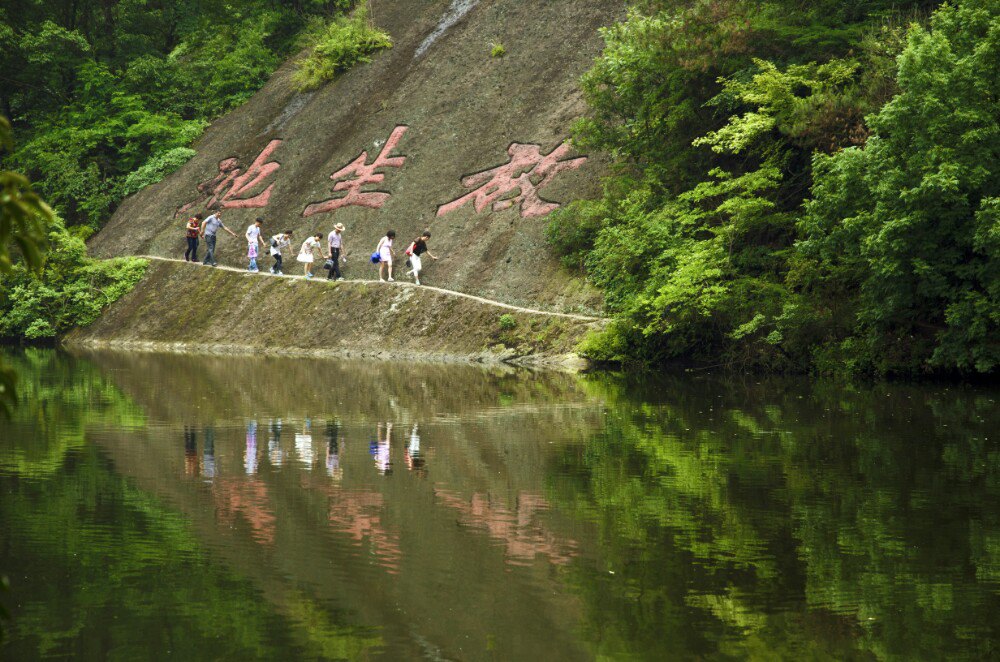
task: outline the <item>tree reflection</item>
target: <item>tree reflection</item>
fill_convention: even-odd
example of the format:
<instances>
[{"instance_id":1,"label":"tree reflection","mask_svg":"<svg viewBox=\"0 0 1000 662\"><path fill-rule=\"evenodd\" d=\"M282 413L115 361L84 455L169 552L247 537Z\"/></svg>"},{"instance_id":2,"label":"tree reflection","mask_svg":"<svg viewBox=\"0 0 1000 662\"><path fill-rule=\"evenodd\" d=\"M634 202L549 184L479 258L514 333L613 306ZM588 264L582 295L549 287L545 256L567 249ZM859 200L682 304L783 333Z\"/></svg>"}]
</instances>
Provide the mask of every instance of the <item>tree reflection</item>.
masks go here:
<instances>
[{"instance_id":1,"label":"tree reflection","mask_svg":"<svg viewBox=\"0 0 1000 662\"><path fill-rule=\"evenodd\" d=\"M548 484L553 501L599 526L603 568L579 571L574 581L591 606L588 634L602 654L749 656L769 650L772 657L873 655L879 658L988 657L997 650L1000 564L1000 444L987 438L1000 422L994 393L895 386L849 389L778 380L744 386L713 380L668 380L648 388L610 379L595 379L589 387L609 400L607 426L583 446L566 449Z\"/></svg>"}]
</instances>

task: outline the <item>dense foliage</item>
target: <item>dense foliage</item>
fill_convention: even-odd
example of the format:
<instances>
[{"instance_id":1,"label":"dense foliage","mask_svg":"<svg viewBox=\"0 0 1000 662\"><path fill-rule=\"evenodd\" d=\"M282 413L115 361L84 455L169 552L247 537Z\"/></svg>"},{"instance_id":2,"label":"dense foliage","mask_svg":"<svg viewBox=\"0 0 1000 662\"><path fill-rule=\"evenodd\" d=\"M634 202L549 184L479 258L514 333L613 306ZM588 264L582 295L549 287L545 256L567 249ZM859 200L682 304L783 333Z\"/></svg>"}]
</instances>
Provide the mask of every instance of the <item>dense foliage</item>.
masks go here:
<instances>
[{"instance_id":1,"label":"dense foliage","mask_svg":"<svg viewBox=\"0 0 1000 662\"><path fill-rule=\"evenodd\" d=\"M85 242L56 222L49 232L50 252L44 265L37 274L17 264L10 274L0 277L0 338L14 338L36 341L53 338L77 326L85 326L96 320L103 308L131 290L144 274L149 263L141 258L119 258L108 260L87 258Z\"/></svg>"},{"instance_id":2,"label":"dense foliage","mask_svg":"<svg viewBox=\"0 0 1000 662\"><path fill-rule=\"evenodd\" d=\"M36 182L38 191L70 226L85 224L98 229L122 197L162 178L192 156L189 146L210 120L252 96L285 57L298 47L298 36L314 17L335 15L349 8L350 0L252 0L235 4L218 0L181 0L173 3L156 0L84 0L68 3L57 0L9 0L0 7L0 112L11 119L19 140L10 164Z\"/></svg>"},{"instance_id":3,"label":"dense foliage","mask_svg":"<svg viewBox=\"0 0 1000 662\"><path fill-rule=\"evenodd\" d=\"M305 33L304 41L311 44L311 49L307 55L298 61L293 80L300 91L312 90L333 79L359 62L369 62L372 53L392 46L391 36L377 28L369 21L367 5L362 4L352 14L339 17L328 24L320 24L318 31Z\"/></svg>"},{"instance_id":4,"label":"dense foliage","mask_svg":"<svg viewBox=\"0 0 1000 662\"><path fill-rule=\"evenodd\" d=\"M21 270L36 270L40 268L46 248L45 233L46 223L54 220L54 213L33 191L27 178L17 173L0 170L0 279L14 271L14 255L19 256ZM0 360L0 418L9 415L11 406L17 402L15 394L16 374ZM13 151L9 121L0 115L0 150Z\"/></svg>"},{"instance_id":5,"label":"dense foliage","mask_svg":"<svg viewBox=\"0 0 1000 662\"><path fill-rule=\"evenodd\" d=\"M802 3L723 0L668 3L654 0L633 11L625 21L605 31L606 49L582 82L592 111L575 129L579 146L609 152L617 165L602 199L573 204L552 217L548 235L567 266L583 269L604 291L617 322L584 348L593 358L650 362L679 358L773 369L915 374L933 371L992 372L1000 363L1000 278L998 258L1000 173L1000 99L995 70L1000 42L1000 1L968 0L934 10L931 2Z\"/></svg>"}]
</instances>

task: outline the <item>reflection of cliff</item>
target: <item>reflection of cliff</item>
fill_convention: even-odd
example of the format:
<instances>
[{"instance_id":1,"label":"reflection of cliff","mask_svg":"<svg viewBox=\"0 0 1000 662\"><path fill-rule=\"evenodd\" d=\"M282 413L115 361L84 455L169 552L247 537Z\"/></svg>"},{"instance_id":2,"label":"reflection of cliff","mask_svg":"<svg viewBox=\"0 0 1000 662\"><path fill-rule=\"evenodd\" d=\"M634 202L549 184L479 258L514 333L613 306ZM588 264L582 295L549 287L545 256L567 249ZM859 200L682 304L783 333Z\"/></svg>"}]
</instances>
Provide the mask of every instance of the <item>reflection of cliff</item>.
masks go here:
<instances>
[{"instance_id":1,"label":"reflection of cliff","mask_svg":"<svg viewBox=\"0 0 1000 662\"><path fill-rule=\"evenodd\" d=\"M365 490L328 490L329 502L329 524L333 530L347 534L358 544L367 543L372 549L377 562L390 573L398 572L402 552L399 546L399 538L397 534L387 531L382 522L380 514L384 506L384 499L381 493Z\"/></svg>"},{"instance_id":2,"label":"reflection of cliff","mask_svg":"<svg viewBox=\"0 0 1000 662\"><path fill-rule=\"evenodd\" d=\"M533 495L541 493L548 460L567 438L583 437L602 420L600 402L579 391L577 377L445 366L97 353L93 359L147 411L151 425L128 433L106 432L95 438L117 469L143 490L155 493L183 512L206 545L249 579L287 614L304 597L317 608L345 613L347 623L385 626L384 639L413 658L428 646L446 657L468 657L468 641L485 642L499 632L520 634L491 644L500 658L519 659L540 653L547 657L578 657L572 624L579 612L574 599L558 591L539 595L532 589L577 554L576 537L562 532L564 523ZM370 444L380 438L376 420L394 423L392 439L383 428L385 459L396 471L382 476L370 453ZM445 503L435 496L435 486L451 495L491 494L493 501ZM405 457L419 449L421 464L410 471Z\"/></svg>"},{"instance_id":3,"label":"reflection of cliff","mask_svg":"<svg viewBox=\"0 0 1000 662\"><path fill-rule=\"evenodd\" d=\"M541 496L520 492L514 512L500 504L493 504L488 495L478 493L467 499L454 492L445 489L435 488L434 495L439 502L461 513L460 522L464 525L486 529L490 537L504 542L507 560L511 564L525 564L533 562L537 555L545 555L551 563L565 565L575 556L576 543L568 538L559 539L537 521L537 515L550 507Z\"/></svg>"},{"instance_id":4,"label":"reflection of cliff","mask_svg":"<svg viewBox=\"0 0 1000 662\"><path fill-rule=\"evenodd\" d=\"M263 544L270 545L274 543L276 517L270 509L268 489L264 484L256 480L248 480L242 477L230 478L223 477L213 481L212 488L218 523L231 528L237 516L241 516L252 528L252 538Z\"/></svg>"},{"instance_id":5,"label":"reflection of cliff","mask_svg":"<svg viewBox=\"0 0 1000 662\"><path fill-rule=\"evenodd\" d=\"M152 354L110 351L82 351L74 352L113 376L117 386L140 402L150 419L214 425L230 420L243 424L250 405L256 418L290 418L334 414L344 420L455 419L466 418L472 413L486 417L515 416L551 408L553 412L595 402L582 391L579 376L555 373L540 373L504 368L383 362L240 356L204 356L177 354Z\"/></svg>"}]
</instances>

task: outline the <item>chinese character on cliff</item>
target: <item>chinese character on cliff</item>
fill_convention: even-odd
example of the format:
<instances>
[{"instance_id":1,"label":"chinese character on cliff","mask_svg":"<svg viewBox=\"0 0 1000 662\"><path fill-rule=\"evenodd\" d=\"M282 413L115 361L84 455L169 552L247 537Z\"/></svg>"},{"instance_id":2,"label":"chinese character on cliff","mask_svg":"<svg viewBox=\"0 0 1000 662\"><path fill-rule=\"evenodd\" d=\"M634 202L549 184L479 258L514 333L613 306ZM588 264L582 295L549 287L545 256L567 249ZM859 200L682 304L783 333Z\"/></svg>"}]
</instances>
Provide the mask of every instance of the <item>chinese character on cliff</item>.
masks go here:
<instances>
[{"instance_id":1,"label":"chinese character on cliff","mask_svg":"<svg viewBox=\"0 0 1000 662\"><path fill-rule=\"evenodd\" d=\"M330 179L337 182L333 188L333 192L347 192L344 196L310 204L304 209L302 216L308 217L318 213L331 212L340 208L353 205L377 209L381 208L390 197L390 193L379 191L362 191L361 187L381 183L386 175L375 171L384 168L401 168L405 162L406 156L389 156L393 151L407 130L407 126L396 126L378 156L372 163L368 164L368 154L365 150L351 163L331 175Z\"/></svg>"},{"instance_id":2,"label":"chinese character on cliff","mask_svg":"<svg viewBox=\"0 0 1000 662\"><path fill-rule=\"evenodd\" d=\"M174 217L185 212L204 202L207 209L251 208L264 208L268 203L275 184L270 184L261 192L253 196L253 192L280 168L278 161L268 161L275 150L282 144L282 140L272 140L255 159L247 170L243 173L238 158L228 158L219 162L219 174L212 179L198 185L197 190L203 196L179 208Z\"/></svg>"},{"instance_id":3,"label":"chinese character on cliff","mask_svg":"<svg viewBox=\"0 0 1000 662\"><path fill-rule=\"evenodd\" d=\"M539 195L539 191L551 182L554 177L561 172L576 169L582 166L588 157L564 159L571 149L567 141L546 155L541 154L539 145L512 143L507 151L510 157L509 163L478 173L466 176L461 181L463 187L475 190L451 202L438 206L437 217L443 216L473 200L476 213L482 212L490 204L494 211L500 211L519 205L521 218L542 217L560 206L544 200ZM516 190L518 195L508 198Z\"/></svg>"}]
</instances>

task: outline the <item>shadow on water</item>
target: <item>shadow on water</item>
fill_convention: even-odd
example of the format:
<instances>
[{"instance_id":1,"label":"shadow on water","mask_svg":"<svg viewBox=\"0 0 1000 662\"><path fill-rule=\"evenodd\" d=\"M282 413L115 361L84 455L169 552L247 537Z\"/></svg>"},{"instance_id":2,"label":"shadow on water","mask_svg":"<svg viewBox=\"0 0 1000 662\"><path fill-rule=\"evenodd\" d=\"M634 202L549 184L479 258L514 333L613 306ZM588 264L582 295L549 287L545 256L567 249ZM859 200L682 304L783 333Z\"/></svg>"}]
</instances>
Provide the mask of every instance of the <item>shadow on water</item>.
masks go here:
<instances>
[{"instance_id":1,"label":"shadow on water","mask_svg":"<svg viewBox=\"0 0 1000 662\"><path fill-rule=\"evenodd\" d=\"M892 386L853 388L788 379L733 380L704 375L637 380L604 375L582 377L460 366L98 352L76 355L34 350L10 355L22 376L25 401L13 421L0 426L0 569L11 576L13 621L1 654L14 659L45 657L216 659L220 657L331 659L426 657L437 659L792 657L829 658L979 658L996 655L1000 548L997 391L987 389Z\"/></svg>"}]
</instances>

